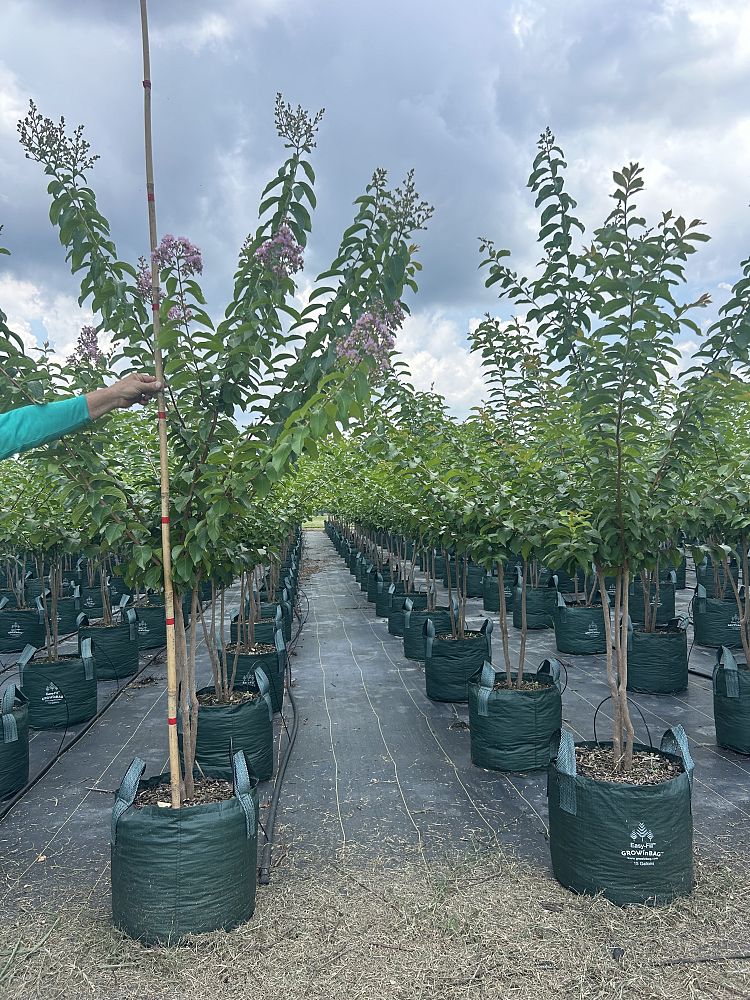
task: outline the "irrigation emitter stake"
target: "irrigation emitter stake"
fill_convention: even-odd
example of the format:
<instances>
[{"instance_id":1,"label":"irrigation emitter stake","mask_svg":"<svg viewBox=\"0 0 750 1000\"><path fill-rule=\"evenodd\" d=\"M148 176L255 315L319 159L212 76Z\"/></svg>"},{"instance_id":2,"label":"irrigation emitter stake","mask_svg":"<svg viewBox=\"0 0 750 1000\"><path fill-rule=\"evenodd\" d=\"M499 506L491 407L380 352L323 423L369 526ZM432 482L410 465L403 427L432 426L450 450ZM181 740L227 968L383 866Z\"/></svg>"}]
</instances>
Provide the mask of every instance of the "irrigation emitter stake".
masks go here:
<instances>
[{"instance_id":1,"label":"irrigation emitter stake","mask_svg":"<svg viewBox=\"0 0 750 1000\"><path fill-rule=\"evenodd\" d=\"M163 385L157 396L161 499L161 528L167 647L167 701L171 802L173 808L180 808L180 770L177 728L177 683L174 604L171 563L168 450L164 385L164 371L159 339L160 328L159 307L159 269L154 253L157 247L157 231L154 186L151 110L151 82L147 6L147 0L140 0L141 26L143 57L144 128L146 184L151 260L153 336L155 375Z\"/></svg>"}]
</instances>

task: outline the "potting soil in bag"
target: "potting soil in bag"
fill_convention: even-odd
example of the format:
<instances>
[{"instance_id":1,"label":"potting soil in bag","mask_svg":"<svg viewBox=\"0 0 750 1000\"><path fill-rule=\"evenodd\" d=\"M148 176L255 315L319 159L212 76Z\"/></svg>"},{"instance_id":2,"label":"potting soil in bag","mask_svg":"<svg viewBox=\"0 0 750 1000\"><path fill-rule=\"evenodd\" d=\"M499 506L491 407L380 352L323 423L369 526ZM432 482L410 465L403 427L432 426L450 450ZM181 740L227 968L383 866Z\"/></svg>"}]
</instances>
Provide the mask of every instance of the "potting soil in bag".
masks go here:
<instances>
[{"instance_id":1,"label":"potting soil in bag","mask_svg":"<svg viewBox=\"0 0 750 1000\"><path fill-rule=\"evenodd\" d=\"M739 753L750 754L750 671L746 664L738 664L734 656L727 647L722 647L717 650L717 658L713 673L713 692L714 714L717 744Z\"/></svg>"},{"instance_id":2,"label":"potting soil in bag","mask_svg":"<svg viewBox=\"0 0 750 1000\"><path fill-rule=\"evenodd\" d=\"M140 782L146 764L136 757L125 775L116 796L110 828L113 924L129 935L146 943L174 944L187 935L237 927L253 915L256 895L258 798L244 754L236 752L229 766L234 776L235 797L222 802L173 809L156 806L132 807L137 792L144 787L164 786L164 801L169 801L169 775L163 775Z\"/></svg>"},{"instance_id":3,"label":"potting soil in bag","mask_svg":"<svg viewBox=\"0 0 750 1000\"><path fill-rule=\"evenodd\" d=\"M690 894L693 886L693 829L691 803L693 763L682 726L665 731L660 753L685 768L678 776L659 784L633 785L592 779L576 773L575 745L571 732L563 732L557 757L549 766L547 787L551 854L554 875L561 884L579 893L601 893L615 904L665 904L677 897ZM611 747L611 743L578 743L584 747L602 746ZM653 748L635 744L635 750L653 752Z\"/></svg>"},{"instance_id":4,"label":"potting soil in bag","mask_svg":"<svg viewBox=\"0 0 750 1000\"><path fill-rule=\"evenodd\" d=\"M12 683L5 688L0 699L0 800L7 798L17 792L27 784L29 777L29 732L28 701L24 694Z\"/></svg>"},{"instance_id":5,"label":"potting soil in bag","mask_svg":"<svg viewBox=\"0 0 750 1000\"><path fill-rule=\"evenodd\" d=\"M551 757L551 745L562 726L562 705L559 661L547 658L535 672L524 672L524 680L539 685L536 690L495 689L495 685L504 675L488 661L471 679L468 686L471 751L472 763L480 767L501 771L525 771L547 767ZM518 674L511 674L514 682Z\"/></svg>"}]
</instances>

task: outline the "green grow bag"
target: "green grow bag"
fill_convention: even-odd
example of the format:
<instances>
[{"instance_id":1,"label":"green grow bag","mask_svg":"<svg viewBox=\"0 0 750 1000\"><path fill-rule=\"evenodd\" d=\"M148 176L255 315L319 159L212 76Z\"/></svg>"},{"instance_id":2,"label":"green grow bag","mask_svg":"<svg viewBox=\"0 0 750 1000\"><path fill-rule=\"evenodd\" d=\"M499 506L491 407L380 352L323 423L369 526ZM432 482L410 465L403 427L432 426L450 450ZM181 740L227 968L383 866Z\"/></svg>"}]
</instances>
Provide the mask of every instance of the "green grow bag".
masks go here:
<instances>
[{"instance_id":1,"label":"green grow bag","mask_svg":"<svg viewBox=\"0 0 750 1000\"><path fill-rule=\"evenodd\" d=\"M407 595L394 595L396 599L392 601L392 605L388 615L388 632L392 635L403 637L404 633L404 602ZM419 611L426 609L428 595L425 593L412 593L407 596L412 602L412 609ZM403 596L404 600L400 599Z\"/></svg>"},{"instance_id":2,"label":"green grow bag","mask_svg":"<svg viewBox=\"0 0 750 1000\"><path fill-rule=\"evenodd\" d=\"M90 639L96 668L97 681L121 680L132 676L137 672L139 663L139 648L136 613L133 607L122 612L124 622L110 627L100 626L85 626L80 628L78 634L79 652L85 639Z\"/></svg>"},{"instance_id":3,"label":"green grow bag","mask_svg":"<svg viewBox=\"0 0 750 1000\"><path fill-rule=\"evenodd\" d=\"M451 628L451 621L449 608L439 607L431 611L423 610L414 610L411 600L407 598L404 602L404 620L403 643L405 658L418 661L424 661L426 657L424 625L428 620L432 622L437 633L450 632Z\"/></svg>"},{"instance_id":4,"label":"green grow bag","mask_svg":"<svg viewBox=\"0 0 750 1000\"><path fill-rule=\"evenodd\" d=\"M724 599L730 599L734 596L731 584L727 580L725 571L722 566L717 567L718 589L716 586L717 580L714 573L713 565L704 563L696 565L696 583L703 586L706 591L706 596L710 598L717 597L721 599L722 591ZM739 568L737 564L730 564L731 575L736 583L739 578Z\"/></svg>"},{"instance_id":5,"label":"green grow bag","mask_svg":"<svg viewBox=\"0 0 750 1000\"><path fill-rule=\"evenodd\" d=\"M36 650L28 646L19 662L21 678L21 689L29 704L29 724L32 728L44 730L66 727L90 720L97 712L97 682L94 661L89 642L82 643L82 655L62 657L53 663L29 660Z\"/></svg>"},{"instance_id":6,"label":"green grow bag","mask_svg":"<svg viewBox=\"0 0 750 1000\"><path fill-rule=\"evenodd\" d=\"M359 564L362 558L361 554L357 549L352 549L347 560L350 573L356 577Z\"/></svg>"},{"instance_id":7,"label":"green grow bag","mask_svg":"<svg viewBox=\"0 0 750 1000\"><path fill-rule=\"evenodd\" d=\"M0 653L21 652L28 644L38 648L44 645L46 641L46 635L43 608L21 609L4 610L0 611Z\"/></svg>"},{"instance_id":8,"label":"green grow bag","mask_svg":"<svg viewBox=\"0 0 750 1000\"><path fill-rule=\"evenodd\" d=\"M375 605L375 612L377 617L382 618L387 618L392 608L392 597L404 594L404 586L402 582L390 583L386 579L378 583L378 590Z\"/></svg>"},{"instance_id":9,"label":"green grow bag","mask_svg":"<svg viewBox=\"0 0 750 1000\"><path fill-rule=\"evenodd\" d=\"M274 712L281 712L283 703L285 674L287 661L286 644L281 631L277 630L269 645L275 646L274 650L255 654L240 653L237 659L237 668L236 679L237 683L251 686L255 685L255 670L261 667L269 682L271 700ZM234 667L234 653L227 650L227 662L230 675Z\"/></svg>"},{"instance_id":10,"label":"green grow bag","mask_svg":"<svg viewBox=\"0 0 750 1000\"><path fill-rule=\"evenodd\" d=\"M367 591L368 578L370 573L373 568L373 564L364 558L361 562L357 581L362 592L366 593Z\"/></svg>"},{"instance_id":11,"label":"green grow bag","mask_svg":"<svg viewBox=\"0 0 750 1000\"><path fill-rule=\"evenodd\" d=\"M0 800L10 797L26 785L29 778L29 722L28 701L25 695L12 683L4 689L0 703Z\"/></svg>"},{"instance_id":12,"label":"green grow bag","mask_svg":"<svg viewBox=\"0 0 750 1000\"><path fill-rule=\"evenodd\" d=\"M557 592L555 587L546 585L538 588L527 587L526 594L527 616L527 629L537 629L552 628L554 624L554 615L557 604ZM514 589L513 616L513 626L520 630L522 626L521 595L521 588L517 586Z\"/></svg>"},{"instance_id":13,"label":"green grow bag","mask_svg":"<svg viewBox=\"0 0 750 1000\"><path fill-rule=\"evenodd\" d=\"M716 740L718 745L742 754L750 754L750 671L746 664L738 664L728 647L721 647L717 652L717 659L713 673L713 694Z\"/></svg>"},{"instance_id":14,"label":"green grow bag","mask_svg":"<svg viewBox=\"0 0 750 1000\"><path fill-rule=\"evenodd\" d=\"M0 588L0 604L2 604L2 609L9 610L17 607L18 603L15 591L10 588Z\"/></svg>"},{"instance_id":15,"label":"green grow bag","mask_svg":"<svg viewBox=\"0 0 750 1000\"><path fill-rule=\"evenodd\" d=\"M675 618L675 586L673 580L659 584L659 602L657 610L657 625L666 624ZM642 623L644 619L644 599L643 588L640 582L635 582L631 587L628 602L629 616L633 622ZM656 588L652 585L650 592L650 602L652 607L656 600Z\"/></svg>"},{"instance_id":16,"label":"green grow bag","mask_svg":"<svg viewBox=\"0 0 750 1000\"><path fill-rule=\"evenodd\" d=\"M565 570L560 569L555 571L558 580L557 585L557 589L564 593L575 593L576 589L576 583L577 581L579 594L583 596L586 583L586 576L582 569L578 568L574 574L572 575Z\"/></svg>"},{"instance_id":17,"label":"green grow bag","mask_svg":"<svg viewBox=\"0 0 750 1000\"><path fill-rule=\"evenodd\" d=\"M629 630L627 690L650 694L675 694L686 690L688 685L688 653L686 629L678 624L658 627L655 633L647 633L637 626Z\"/></svg>"},{"instance_id":18,"label":"green grow bag","mask_svg":"<svg viewBox=\"0 0 750 1000\"><path fill-rule=\"evenodd\" d=\"M258 668L254 674L247 673L252 683L234 685L237 692L251 691L259 693L258 698L235 705L200 706L198 713L198 727L196 749L196 764L206 775L231 780L231 752L240 750L244 752L253 771L260 782L272 778L274 765L273 742L273 708L269 692L269 681L263 670ZM178 736L182 761L182 730L181 713L178 713ZM198 694L212 693L215 689L211 686L199 689Z\"/></svg>"},{"instance_id":19,"label":"green grow bag","mask_svg":"<svg viewBox=\"0 0 750 1000\"><path fill-rule=\"evenodd\" d=\"M146 943L174 944L189 934L232 929L250 919L254 912L257 874L257 834L258 802L254 779L250 778L244 754L238 752L233 759L235 798L219 803L184 807L178 810L151 805L137 810L131 804L140 788L169 784L168 774L140 782L146 764L136 757L122 780L113 808L110 834L113 924L123 932ZM170 794L165 787L165 800Z\"/></svg>"},{"instance_id":20,"label":"green grow bag","mask_svg":"<svg viewBox=\"0 0 750 1000\"><path fill-rule=\"evenodd\" d=\"M544 686L537 690L494 689L495 684L504 675L488 661L471 679L468 686L471 753L472 763L479 767L500 771L526 771L547 767L551 758L551 746L562 725L562 705L559 660L546 658L535 673L524 673L524 681L537 681Z\"/></svg>"},{"instance_id":21,"label":"green grow bag","mask_svg":"<svg viewBox=\"0 0 750 1000\"><path fill-rule=\"evenodd\" d=\"M483 579L483 611L490 613L499 613L500 608L499 599L499 595L498 576L486 574ZM504 592L505 607L507 612L512 611L514 598L513 588L509 581L508 577L505 577Z\"/></svg>"},{"instance_id":22,"label":"green grow bag","mask_svg":"<svg viewBox=\"0 0 750 1000\"><path fill-rule=\"evenodd\" d=\"M375 567L372 567L367 577L366 586L366 593L368 602L375 603L377 598L378 590L378 583L383 581L382 573L378 571Z\"/></svg>"},{"instance_id":23,"label":"green grow bag","mask_svg":"<svg viewBox=\"0 0 750 1000\"><path fill-rule=\"evenodd\" d=\"M602 605L584 606L566 604L562 594L558 593L554 619L554 626L557 651L573 655L592 655L605 653L607 648L604 621L604 615L609 609L605 611Z\"/></svg>"},{"instance_id":24,"label":"green grow bag","mask_svg":"<svg viewBox=\"0 0 750 1000\"><path fill-rule=\"evenodd\" d=\"M60 636L65 635L69 635L76 631L78 627L78 619L82 613L76 607L76 600L72 597L58 598L57 607L57 616L58 632ZM47 598L48 614L51 622L52 611L51 598Z\"/></svg>"},{"instance_id":25,"label":"green grow bag","mask_svg":"<svg viewBox=\"0 0 750 1000\"><path fill-rule=\"evenodd\" d=\"M165 608L163 604L157 606L143 605L136 607L137 621L137 633L139 650L149 650L166 646L166 623Z\"/></svg>"},{"instance_id":26,"label":"green grow bag","mask_svg":"<svg viewBox=\"0 0 750 1000\"><path fill-rule=\"evenodd\" d=\"M738 648L742 646L740 634L740 621L736 601L732 595L731 601L705 597L705 588L700 585L696 588L697 592L692 602L692 607L694 630L694 641L698 646Z\"/></svg>"},{"instance_id":27,"label":"green grow bag","mask_svg":"<svg viewBox=\"0 0 750 1000\"><path fill-rule=\"evenodd\" d=\"M283 630L283 622L281 609L277 607L277 616L273 617L269 616L256 621L254 628L254 641L258 643L275 645L275 632ZM230 643L235 645L237 641L238 621L238 617L236 614L232 619L230 626Z\"/></svg>"},{"instance_id":28,"label":"green grow bag","mask_svg":"<svg viewBox=\"0 0 750 1000\"><path fill-rule=\"evenodd\" d=\"M636 786L596 780L576 774L575 747L572 734L564 731L556 760L550 763L548 774L549 835L553 873L562 885L578 893L601 894L615 904L665 904L675 898L690 894L693 887L693 827L691 807L691 792L693 765L682 726L665 731L660 751L686 768L678 777L657 785ZM652 751L651 747L636 745L635 749ZM578 746L597 746L592 743L579 743Z\"/></svg>"},{"instance_id":29,"label":"green grow bag","mask_svg":"<svg viewBox=\"0 0 750 1000\"><path fill-rule=\"evenodd\" d=\"M77 604L78 610L88 616L91 621L102 617L104 613L102 603L101 590L99 586L91 588L80 586L74 593Z\"/></svg>"},{"instance_id":30,"label":"green grow bag","mask_svg":"<svg viewBox=\"0 0 750 1000\"><path fill-rule=\"evenodd\" d=\"M426 694L432 700L441 702L464 703L468 700L468 682L485 661L491 661L491 637L493 626L491 620L485 620L480 631L463 640L443 639L438 636L433 622L428 620L425 624L425 672Z\"/></svg>"}]
</instances>

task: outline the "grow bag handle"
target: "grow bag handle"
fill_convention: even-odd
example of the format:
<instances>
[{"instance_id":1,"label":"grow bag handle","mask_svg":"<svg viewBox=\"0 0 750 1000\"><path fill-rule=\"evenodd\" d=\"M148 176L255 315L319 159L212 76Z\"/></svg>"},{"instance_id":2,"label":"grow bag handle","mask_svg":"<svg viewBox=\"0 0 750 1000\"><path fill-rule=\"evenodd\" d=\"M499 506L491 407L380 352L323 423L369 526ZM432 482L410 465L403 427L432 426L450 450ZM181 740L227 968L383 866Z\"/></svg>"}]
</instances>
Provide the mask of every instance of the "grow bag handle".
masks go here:
<instances>
[{"instance_id":1,"label":"grow bag handle","mask_svg":"<svg viewBox=\"0 0 750 1000\"><path fill-rule=\"evenodd\" d=\"M15 742L18 740L18 732L16 719L13 713L13 709L17 695L16 685L12 683L4 690L0 707L0 711L2 718L3 744Z\"/></svg>"},{"instance_id":2,"label":"grow bag handle","mask_svg":"<svg viewBox=\"0 0 750 1000\"><path fill-rule=\"evenodd\" d=\"M377 593L382 594L384 586L384 581L382 573L379 572L377 575Z\"/></svg>"},{"instance_id":3,"label":"grow bag handle","mask_svg":"<svg viewBox=\"0 0 750 1000\"><path fill-rule=\"evenodd\" d=\"M485 660L483 665L479 682L478 701L477 710L480 717L487 717L489 713L489 701L496 682L497 671L490 661Z\"/></svg>"},{"instance_id":4,"label":"grow bag handle","mask_svg":"<svg viewBox=\"0 0 750 1000\"><path fill-rule=\"evenodd\" d=\"M245 815L246 825L246 835L249 840L257 834L257 815L252 794L252 785L244 751L238 751L232 755L232 767L234 779L234 787L235 795Z\"/></svg>"},{"instance_id":5,"label":"grow bag handle","mask_svg":"<svg viewBox=\"0 0 750 1000\"><path fill-rule=\"evenodd\" d=\"M76 628L79 629L89 624L88 616L84 612L80 612L76 618Z\"/></svg>"},{"instance_id":6,"label":"grow bag handle","mask_svg":"<svg viewBox=\"0 0 750 1000\"><path fill-rule=\"evenodd\" d=\"M561 676L562 664L557 658L546 658L536 670L537 675L545 675L550 676L557 690L562 693Z\"/></svg>"},{"instance_id":7,"label":"grow bag handle","mask_svg":"<svg viewBox=\"0 0 750 1000\"><path fill-rule=\"evenodd\" d=\"M719 672L723 667L724 672L727 698L738 699L740 695L738 667L736 659L730 649L725 646L721 646L717 651L717 657L713 672L713 685L714 693L718 693L717 688L717 683Z\"/></svg>"},{"instance_id":8,"label":"grow bag handle","mask_svg":"<svg viewBox=\"0 0 750 1000\"><path fill-rule=\"evenodd\" d=\"M43 604L41 596L37 596L35 599L35 603L38 613L39 623L42 624L45 622L45 613Z\"/></svg>"},{"instance_id":9,"label":"grow bag handle","mask_svg":"<svg viewBox=\"0 0 750 1000\"><path fill-rule=\"evenodd\" d=\"M136 624L137 620L137 613L135 608L123 609L122 613L129 626L129 637L130 641L135 641L137 638L137 628Z\"/></svg>"},{"instance_id":10,"label":"grow bag handle","mask_svg":"<svg viewBox=\"0 0 750 1000\"><path fill-rule=\"evenodd\" d=\"M91 682L94 678L94 661L92 645L92 639L88 637L81 642L81 657L83 662L85 679Z\"/></svg>"},{"instance_id":11,"label":"grow bag handle","mask_svg":"<svg viewBox=\"0 0 750 1000\"><path fill-rule=\"evenodd\" d=\"M117 825L122 815L132 804L137 792L139 783L146 766L146 762L136 756L131 763L127 770L117 791L111 818L110 843L113 848L116 844Z\"/></svg>"},{"instance_id":12,"label":"grow bag handle","mask_svg":"<svg viewBox=\"0 0 750 1000\"><path fill-rule=\"evenodd\" d=\"M27 644L22 651L16 664L19 670L19 677L22 686L23 684L23 672L25 667L36 653L38 648L30 644Z\"/></svg>"},{"instance_id":13,"label":"grow bag handle","mask_svg":"<svg viewBox=\"0 0 750 1000\"><path fill-rule=\"evenodd\" d=\"M660 746L661 751L671 754L675 756L681 757L692 789L692 784L694 768L694 762L690 753L687 736L684 729L680 723L667 729L664 733L661 739Z\"/></svg>"},{"instance_id":14,"label":"grow bag handle","mask_svg":"<svg viewBox=\"0 0 750 1000\"><path fill-rule=\"evenodd\" d=\"M562 810L572 815L577 815L576 779L577 775L574 738L571 730L563 730L560 735L560 740L556 758L556 765L559 777L559 805Z\"/></svg>"},{"instance_id":15,"label":"grow bag handle","mask_svg":"<svg viewBox=\"0 0 750 1000\"><path fill-rule=\"evenodd\" d=\"M74 588L73 594L74 600L74 606L75 610L80 610L80 604L81 588L80 584L76 584Z\"/></svg>"},{"instance_id":16,"label":"grow bag handle","mask_svg":"<svg viewBox=\"0 0 750 1000\"><path fill-rule=\"evenodd\" d=\"M287 662L286 645L282 630L275 630L274 634L275 648L276 648L279 674L283 676L285 671Z\"/></svg>"},{"instance_id":17,"label":"grow bag handle","mask_svg":"<svg viewBox=\"0 0 750 1000\"><path fill-rule=\"evenodd\" d=\"M269 719L273 721L273 707L270 695L270 684L267 676L265 672L260 666L254 669L254 675L258 689L267 707L269 715Z\"/></svg>"},{"instance_id":18,"label":"grow bag handle","mask_svg":"<svg viewBox=\"0 0 750 1000\"><path fill-rule=\"evenodd\" d=\"M693 601L698 600L698 609L700 613L704 613L706 610L707 592L705 586L699 583L696 588L696 593Z\"/></svg>"},{"instance_id":19,"label":"grow bag handle","mask_svg":"<svg viewBox=\"0 0 750 1000\"><path fill-rule=\"evenodd\" d=\"M130 594L123 593L120 598L119 605L120 609L122 609L126 606L130 599Z\"/></svg>"},{"instance_id":20,"label":"grow bag handle","mask_svg":"<svg viewBox=\"0 0 750 1000\"><path fill-rule=\"evenodd\" d=\"M494 626L494 624L492 620L488 618L484 622L480 629L480 633L484 635L485 637L487 649L487 658L490 662L492 659L492 651L491 642Z\"/></svg>"},{"instance_id":21,"label":"grow bag handle","mask_svg":"<svg viewBox=\"0 0 750 1000\"><path fill-rule=\"evenodd\" d=\"M9 600L8 596L4 596L0 601L0 610L1 610L8 604Z\"/></svg>"},{"instance_id":22,"label":"grow bag handle","mask_svg":"<svg viewBox=\"0 0 750 1000\"><path fill-rule=\"evenodd\" d=\"M557 607L564 609L567 607L564 597L558 590L557 592Z\"/></svg>"},{"instance_id":23,"label":"grow bag handle","mask_svg":"<svg viewBox=\"0 0 750 1000\"><path fill-rule=\"evenodd\" d=\"M431 618L427 618L423 627L423 632L425 639L425 646L426 660L430 660L432 657L432 653L433 645L436 633L434 623Z\"/></svg>"},{"instance_id":24,"label":"grow bag handle","mask_svg":"<svg viewBox=\"0 0 750 1000\"><path fill-rule=\"evenodd\" d=\"M411 598L407 597L403 602L404 616L404 626L405 630L409 628L410 622L411 612L413 608L413 602Z\"/></svg>"}]
</instances>

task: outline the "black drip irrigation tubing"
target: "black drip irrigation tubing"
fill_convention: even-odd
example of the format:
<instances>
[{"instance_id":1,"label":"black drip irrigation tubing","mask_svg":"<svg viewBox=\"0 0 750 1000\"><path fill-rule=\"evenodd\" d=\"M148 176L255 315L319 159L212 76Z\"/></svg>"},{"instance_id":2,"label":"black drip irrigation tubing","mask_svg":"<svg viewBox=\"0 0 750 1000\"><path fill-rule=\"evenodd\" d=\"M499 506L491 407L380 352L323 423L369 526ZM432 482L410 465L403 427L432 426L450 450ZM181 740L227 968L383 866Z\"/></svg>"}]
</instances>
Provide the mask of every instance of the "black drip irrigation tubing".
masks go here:
<instances>
[{"instance_id":1,"label":"black drip irrigation tubing","mask_svg":"<svg viewBox=\"0 0 750 1000\"><path fill-rule=\"evenodd\" d=\"M130 685L134 681L164 653L166 645L152 655L136 673L129 677L127 683L118 688L99 710L69 742L61 745L54 757L22 788L9 799L0 804L0 824L12 810L71 748L77 744L102 717L120 696Z\"/></svg>"},{"instance_id":2,"label":"black drip irrigation tubing","mask_svg":"<svg viewBox=\"0 0 750 1000\"><path fill-rule=\"evenodd\" d=\"M292 687L291 654L298 641L301 632L309 617L310 602L306 594L301 589L297 592L305 599L307 606L304 619L295 608L299 621L299 625L289 644L286 669L287 683L287 690L293 714L292 728L288 733L288 740L283 757L279 764L272 799L266 817L265 840L262 850L258 873L258 884L263 886L270 884L270 873L276 818L282 787L288 764L291 758L299 727L299 715Z\"/></svg>"}]
</instances>

